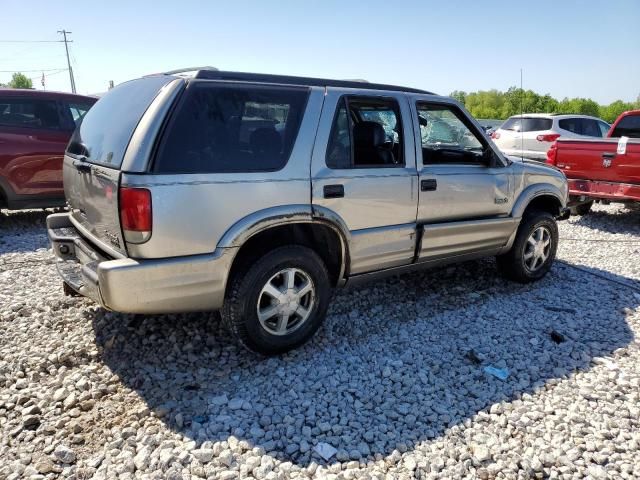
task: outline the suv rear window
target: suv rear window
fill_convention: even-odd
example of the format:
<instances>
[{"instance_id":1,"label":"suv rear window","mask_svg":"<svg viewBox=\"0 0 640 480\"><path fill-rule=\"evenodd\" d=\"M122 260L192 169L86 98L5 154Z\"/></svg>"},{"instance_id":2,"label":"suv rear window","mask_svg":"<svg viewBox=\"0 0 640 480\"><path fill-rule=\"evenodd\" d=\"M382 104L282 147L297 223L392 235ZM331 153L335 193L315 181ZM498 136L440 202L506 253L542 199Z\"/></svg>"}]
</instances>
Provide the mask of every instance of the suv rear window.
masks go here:
<instances>
[{"instance_id":1,"label":"suv rear window","mask_svg":"<svg viewBox=\"0 0 640 480\"><path fill-rule=\"evenodd\" d=\"M551 129L552 125L552 119L547 118L527 117L510 117L500 128L503 130L508 130L520 132L542 131Z\"/></svg>"},{"instance_id":2,"label":"suv rear window","mask_svg":"<svg viewBox=\"0 0 640 480\"><path fill-rule=\"evenodd\" d=\"M611 137L616 137L626 136L632 138L640 138L640 115L631 115L625 117L616 125L615 129L612 133Z\"/></svg>"},{"instance_id":3,"label":"suv rear window","mask_svg":"<svg viewBox=\"0 0 640 480\"><path fill-rule=\"evenodd\" d=\"M73 156L82 155L86 157L86 161L115 168L120 168L126 150L134 130L144 113L163 86L175 78L167 76L157 76L144 78L124 83L111 90L86 112L79 127L75 130L66 152Z\"/></svg>"},{"instance_id":4,"label":"suv rear window","mask_svg":"<svg viewBox=\"0 0 640 480\"><path fill-rule=\"evenodd\" d=\"M287 163L300 126L309 92L309 88L226 84L203 82L193 82L188 87L184 97L173 116L161 141L153 170L162 173L217 173L271 171L279 170Z\"/></svg>"}]
</instances>

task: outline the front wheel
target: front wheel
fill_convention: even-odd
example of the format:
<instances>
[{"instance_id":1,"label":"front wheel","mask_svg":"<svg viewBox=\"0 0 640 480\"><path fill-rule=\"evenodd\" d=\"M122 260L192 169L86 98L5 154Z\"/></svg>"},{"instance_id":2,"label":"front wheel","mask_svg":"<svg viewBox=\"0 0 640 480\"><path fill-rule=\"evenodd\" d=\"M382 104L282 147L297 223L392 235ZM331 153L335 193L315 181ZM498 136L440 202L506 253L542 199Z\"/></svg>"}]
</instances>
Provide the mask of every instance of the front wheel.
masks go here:
<instances>
[{"instance_id":1,"label":"front wheel","mask_svg":"<svg viewBox=\"0 0 640 480\"><path fill-rule=\"evenodd\" d=\"M286 352L306 342L318 329L325 317L331 294L331 288L328 271L322 260L311 248L295 245L290 245L276 249L268 253L250 266L237 274L233 278L221 313L223 322L240 343L250 350L267 355L272 355Z\"/></svg>"},{"instance_id":2,"label":"front wheel","mask_svg":"<svg viewBox=\"0 0 640 480\"><path fill-rule=\"evenodd\" d=\"M498 268L505 277L521 283L527 283L541 279L550 269L555 258L558 244L558 228L554 218L550 213L539 211L533 211L523 217L511 250L505 254L497 257Z\"/></svg>"}]
</instances>

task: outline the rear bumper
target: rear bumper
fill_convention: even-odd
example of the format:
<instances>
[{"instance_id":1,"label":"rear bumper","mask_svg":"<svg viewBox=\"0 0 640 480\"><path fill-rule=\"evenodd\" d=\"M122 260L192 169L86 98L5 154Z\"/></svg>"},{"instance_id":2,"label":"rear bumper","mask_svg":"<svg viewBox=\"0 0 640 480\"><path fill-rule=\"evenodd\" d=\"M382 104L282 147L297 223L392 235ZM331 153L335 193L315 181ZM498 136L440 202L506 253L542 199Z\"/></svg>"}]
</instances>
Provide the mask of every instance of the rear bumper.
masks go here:
<instances>
[{"instance_id":1,"label":"rear bumper","mask_svg":"<svg viewBox=\"0 0 640 480\"><path fill-rule=\"evenodd\" d=\"M48 233L54 253L58 257L57 268L60 275L69 286L82 295L88 297L108 309L120 312L145 314L216 310L222 306L227 279L237 248L217 249L211 254L148 260L127 258L113 259L108 257L80 235L73 225L67 213L48 215L47 220Z\"/></svg>"},{"instance_id":2,"label":"rear bumper","mask_svg":"<svg viewBox=\"0 0 640 480\"><path fill-rule=\"evenodd\" d=\"M576 197L582 196L597 199L603 199L615 201L640 201L640 185L587 180L577 179L568 179L570 197Z\"/></svg>"}]
</instances>

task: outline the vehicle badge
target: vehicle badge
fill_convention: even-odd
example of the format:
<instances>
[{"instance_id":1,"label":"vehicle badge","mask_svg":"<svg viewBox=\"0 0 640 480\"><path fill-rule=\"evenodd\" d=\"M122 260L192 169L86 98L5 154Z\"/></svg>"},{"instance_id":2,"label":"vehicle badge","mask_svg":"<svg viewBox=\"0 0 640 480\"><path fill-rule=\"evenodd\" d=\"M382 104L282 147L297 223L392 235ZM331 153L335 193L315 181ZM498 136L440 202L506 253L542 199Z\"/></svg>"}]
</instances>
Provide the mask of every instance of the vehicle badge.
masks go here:
<instances>
[{"instance_id":1,"label":"vehicle badge","mask_svg":"<svg viewBox=\"0 0 640 480\"><path fill-rule=\"evenodd\" d=\"M611 167L612 163L612 159L610 158L604 158L603 161L603 166L604 168L608 168Z\"/></svg>"}]
</instances>

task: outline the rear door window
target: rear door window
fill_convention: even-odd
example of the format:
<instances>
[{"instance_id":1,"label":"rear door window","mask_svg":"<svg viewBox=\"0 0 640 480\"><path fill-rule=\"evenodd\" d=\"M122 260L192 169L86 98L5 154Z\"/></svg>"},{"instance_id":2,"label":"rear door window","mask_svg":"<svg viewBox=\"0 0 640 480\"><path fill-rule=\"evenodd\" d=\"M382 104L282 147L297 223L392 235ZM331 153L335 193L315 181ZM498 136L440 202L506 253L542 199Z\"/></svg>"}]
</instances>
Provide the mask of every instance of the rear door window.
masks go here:
<instances>
[{"instance_id":1,"label":"rear door window","mask_svg":"<svg viewBox=\"0 0 640 480\"><path fill-rule=\"evenodd\" d=\"M575 117L577 118L567 118L559 120L558 124L560 128L571 132L580 135L596 137L601 137L602 135L598 120L593 119Z\"/></svg>"},{"instance_id":2,"label":"rear door window","mask_svg":"<svg viewBox=\"0 0 640 480\"><path fill-rule=\"evenodd\" d=\"M7 97L0 100L0 125L16 127L46 129L52 129L56 130L61 128L61 122L57 103L52 100L42 100L25 97Z\"/></svg>"},{"instance_id":3,"label":"rear door window","mask_svg":"<svg viewBox=\"0 0 640 480\"><path fill-rule=\"evenodd\" d=\"M84 156L88 162L103 165L114 168L120 168L128 144L135 129L146 110L164 85L175 79L169 76L158 76L138 79L124 83L111 90L85 113L79 128L75 129L66 152L72 156Z\"/></svg>"},{"instance_id":4,"label":"rear door window","mask_svg":"<svg viewBox=\"0 0 640 480\"><path fill-rule=\"evenodd\" d=\"M558 124L561 129L577 134L581 134L581 125L578 118L566 118L558 121Z\"/></svg>"},{"instance_id":5,"label":"rear door window","mask_svg":"<svg viewBox=\"0 0 640 480\"><path fill-rule=\"evenodd\" d=\"M288 160L299 130L309 92L309 88L226 84L206 82L193 82L188 87L184 97L170 121L160 144L154 166L154 171L162 173L217 173L275 171L284 167Z\"/></svg>"},{"instance_id":6,"label":"rear door window","mask_svg":"<svg viewBox=\"0 0 640 480\"><path fill-rule=\"evenodd\" d=\"M601 137L601 132L597 122L595 119L585 119L581 119L582 129L581 134L586 136L597 137Z\"/></svg>"},{"instance_id":7,"label":"rear door window","mask_svg":"<svg viewBox=\"0 0 640 480\"><path fill-rule=\"evenodd\" d=\"M399 106L395 99L376 97L345 96L339 101L327 149L326 162L327 166L333 169L404 167L403 136Z\"/></svg>"},{"instance_id":8,"label":"rear door window","mask_svg":"<svg viewBox=\"0 0 640 480\"><path fill-rule=\"evenodd\" d=\"M632 138L640 138L640 115L631 115L623 118L616 126L611 136L617 138L622 136L626 136Z\"/></svg>"},{"instance_id":9,"label":"rear door window","mask_svg":"<svg viewBox=\"0 0 640 480\"><path fill-rule=\"evenodd\" d=\"M500 127L501 129L525 133L523 132L542 131L551 129L552 125L552 119L547 118L527 117L511 117Z\"/></svg>"}]
</instances>

